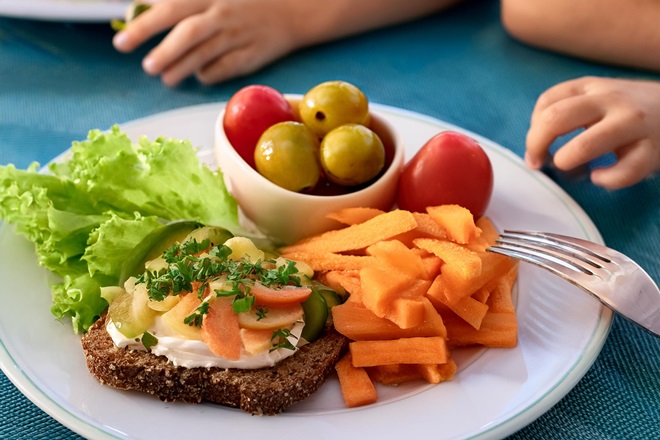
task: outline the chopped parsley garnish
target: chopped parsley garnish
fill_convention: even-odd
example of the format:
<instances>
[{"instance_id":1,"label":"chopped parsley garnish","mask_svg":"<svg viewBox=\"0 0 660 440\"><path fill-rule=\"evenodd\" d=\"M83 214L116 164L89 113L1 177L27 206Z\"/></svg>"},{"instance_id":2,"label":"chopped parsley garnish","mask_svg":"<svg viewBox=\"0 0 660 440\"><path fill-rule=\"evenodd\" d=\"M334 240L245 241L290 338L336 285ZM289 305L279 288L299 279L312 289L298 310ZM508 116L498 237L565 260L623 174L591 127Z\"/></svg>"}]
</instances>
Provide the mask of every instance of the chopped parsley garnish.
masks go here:
<instances>
[{"instance_id":1,"label":"chopped parsley garnish","mask_svg":"<svg viewBox=\"0 0 660 440\"><path fill-rule=\"evenodd\" d=\"M273 333L271 340L273 341L273 346L269 351L271 352L279 348L283 348L291 350L295 350L295 346L290 342L288 338L292 336L296 339L299 339L291 333L289 329L279 329Z\"/></svg>"},{"instance_id":2,"label":"chopped parsley garnish","mask_svg":"<svg viewBox=\"0 0 660 440\"><path fill-rule=\"evenodd\" d=\"M168 268L157 271L146 271L139 277L137 282L146 284L150 301L161 301L170 296L194 292L203 300L209 293L218 296L233 297L232 306L234 313L249 312L254 305L255 297L250 294L251 286L258 282L266 287L292 285L301 287L301 280L295 262L291 261L278 266L274 260L259 260L252 264L247 258L237 261L229 258L233 250L226 245L212 246L208 238L199 242L193 239L180 244L175 243L163 253L163 258L168 264ZM203 317L208 312L209 302L203 301L201 305L191 314L185 318L184 323L193 326L201 326ZM222 276L226 279L225 288L209 291L210 282ZM257 311L260 320L266 316L266 310Z\"/></svg>"},{"instance_id":3,"label":"chopped parsley garnish","mask_svg":"<svg viewBox=\"0 0 660 440\"><path fill-rule=\"evenodd\" d=\"M150 351L151 347L156 346L154 345L158 344L158 339L154 336L148 332L144 332L144 333L141 338L141 341L144 347L149 351Z\"/></svg>"},{"instance_id":4,"label":"chopped parsley garnish","mask_svg":"<svg viewBox=\"0 0 660 440\"><path fill-rule=\"evenodd\" d=\"M203 316L208 312L209 306L209 302L203 301L194 311L191 315L187 316L184 320L185 324L192 326L200 327L202 324Z\"/></svg>"},{"instance_id":5,"label":"chopped parsley garnish","mask_svg":"<svg viewBox=\"0 0 660 440\"><path fill-rule=\"evenodd\" d=\"M257 322L265 318L266 317L268 312L268 308L261 306L257 306L256 309Z\"/></svg>"}]
</instances>

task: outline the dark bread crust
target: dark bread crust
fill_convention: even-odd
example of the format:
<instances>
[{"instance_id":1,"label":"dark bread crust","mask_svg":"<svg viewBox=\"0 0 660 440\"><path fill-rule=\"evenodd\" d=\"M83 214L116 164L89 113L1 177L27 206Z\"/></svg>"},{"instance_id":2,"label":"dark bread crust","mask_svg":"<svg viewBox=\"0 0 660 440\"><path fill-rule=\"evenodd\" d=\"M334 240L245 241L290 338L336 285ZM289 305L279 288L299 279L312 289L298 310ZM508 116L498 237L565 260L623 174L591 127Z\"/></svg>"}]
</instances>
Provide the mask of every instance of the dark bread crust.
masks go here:
<instances>
[{"instance_id":1,"label":"dark bread crust","mask_svg":"<svg viewBox=\"0 0 660 440\"><path fill-rule=\"evenodd\" d=\"M316 341L301 348L296 354L285 359L272 368L250 370L211 368L194 368L176 367L163 356L116 347L105 329L105 317L101 317L81 339L88 369L102 384L122 390L136 390L155 395L164 401L182 401L192 403L207 401L230 407L240 408L254 415L273 415L308 397L321 386L347 348L349 340L332 329Z\"/></svg>"}]
</instances>

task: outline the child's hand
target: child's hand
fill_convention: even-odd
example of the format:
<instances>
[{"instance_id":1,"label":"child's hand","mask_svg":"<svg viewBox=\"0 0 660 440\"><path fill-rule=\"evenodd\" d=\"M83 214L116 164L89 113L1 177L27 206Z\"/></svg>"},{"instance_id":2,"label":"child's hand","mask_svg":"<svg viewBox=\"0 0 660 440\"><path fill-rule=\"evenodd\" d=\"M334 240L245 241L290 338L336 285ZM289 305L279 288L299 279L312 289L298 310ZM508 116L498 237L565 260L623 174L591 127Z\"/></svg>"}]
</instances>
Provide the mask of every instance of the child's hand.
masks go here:
<instances>
[{"instance_id":1,"label":"child's hand","mask_svg":"<svg viewBox=\"0 0 660 440\"><path fill-rule=\"evenodd\" d=\"M539 97L532 115L530 128L527 137L526 163L532 168L538 169L542 166L550 146L557 137L581 128L586 129L560 148L554 156L554 163L558 169L569 170L613 151L618 158L616 163L608 167L595 169L591 173L591 179L594 184L610 189L617 189L632 185L660 170L660 82L626 80L591 77L585 77L561 83L549 89Z\"/></svg>"},{"instance_id":2,"label":"child's hand","mask_svg":"<svg viewBox=\"0 0 660 440\"><path fill-rule=\"evenodd\" d=\"M162 0L154 3L152 7L127 25L126 29L117 34L113 41L116 48L123 52L130 52L155 35L172 28L168 35L143 59L143 68L149 75L160 75L165 85L174 86L190 75L195 75L200 82L208 84L218 82L233 77L248 74L293 50L295 37L291 35L285 3L271 0Z\"/></svg>"}]
</instances>

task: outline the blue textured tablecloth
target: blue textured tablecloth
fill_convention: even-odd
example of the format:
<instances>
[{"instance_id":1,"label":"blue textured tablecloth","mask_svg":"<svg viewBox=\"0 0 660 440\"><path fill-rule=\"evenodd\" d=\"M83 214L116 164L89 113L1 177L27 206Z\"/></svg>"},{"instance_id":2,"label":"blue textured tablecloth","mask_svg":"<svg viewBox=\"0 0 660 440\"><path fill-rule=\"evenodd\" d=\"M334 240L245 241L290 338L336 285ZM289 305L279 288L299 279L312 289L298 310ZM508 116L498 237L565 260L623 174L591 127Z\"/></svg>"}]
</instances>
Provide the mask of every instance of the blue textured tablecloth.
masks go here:
<instances>
[{"instance_id":1,"label":"blue textured tablecloth","mask_svg":"<svg viewBox=\"0 0 660 440\"><path fill-rule=\"evenodd\" d=\"M420 21L300 51L251 76L207 88L191 80L176 89L168 89L142 72L139 63L147 48L132 55L119 54L111 47L112 32L107 24L65 24L0 18L0 164L13 163L22 168L36 160L43 164L70 146L72 140L84 139L89 128L101 128L178 107L227 100L240 86L262 82L288 93L303 93L312 86L327 79L343 79L361 86L372 101L430 115L478 133L522 155L529 116L538 95L549 86L568 79L586 75L660 78L652 74L603 66L529 48L510 39L500 25L497 2L477 1ZM594 365L570 393L540 418L511 437L518 439L615 439L660 438L660 341L616 317L608 339ZM586 181L557 181L591 216L607 244L633 257L647 269L657 283L660 279L660 178L656 177L631 188L613 193L597 188ZM0 439L45 439L78 437L32 404L0 372Z\"/></svg>"}]
</instances>

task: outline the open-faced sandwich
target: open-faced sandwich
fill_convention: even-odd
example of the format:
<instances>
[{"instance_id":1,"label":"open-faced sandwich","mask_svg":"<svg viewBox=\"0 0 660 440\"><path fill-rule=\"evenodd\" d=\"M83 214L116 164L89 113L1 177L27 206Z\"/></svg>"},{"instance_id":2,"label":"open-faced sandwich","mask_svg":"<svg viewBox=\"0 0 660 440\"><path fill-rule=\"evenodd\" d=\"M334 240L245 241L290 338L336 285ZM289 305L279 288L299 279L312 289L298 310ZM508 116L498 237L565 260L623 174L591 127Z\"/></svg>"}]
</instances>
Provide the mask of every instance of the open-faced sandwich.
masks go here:
<instances>
[{"instance_id":1,"label":"open-faced sandwich","mask_svg":"<svg viewBox=\"0 0 660 440\"><path fill-rule=\"evenodd\" d=\"M313 273L307 265L282 258L257 248L250 238L234 237L224 229L211 227L196 227L193 222L176 222L158 229L139 244L125 266L123 287L105 287L101 294L110 303L107 313L92 326L81 340L89 371L102 383L116 388L137 390L156 395L163 401L210 402L242 409L253 414L276 414L314 393L324 382L347 347L348 340L327 325L328 305L338 304L341 298L333 291L312 281Z\"/></svg>"}]
</instances>

